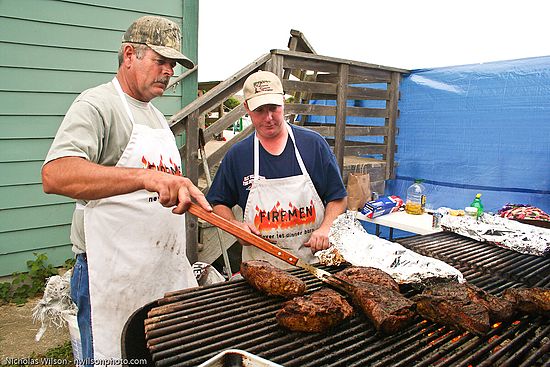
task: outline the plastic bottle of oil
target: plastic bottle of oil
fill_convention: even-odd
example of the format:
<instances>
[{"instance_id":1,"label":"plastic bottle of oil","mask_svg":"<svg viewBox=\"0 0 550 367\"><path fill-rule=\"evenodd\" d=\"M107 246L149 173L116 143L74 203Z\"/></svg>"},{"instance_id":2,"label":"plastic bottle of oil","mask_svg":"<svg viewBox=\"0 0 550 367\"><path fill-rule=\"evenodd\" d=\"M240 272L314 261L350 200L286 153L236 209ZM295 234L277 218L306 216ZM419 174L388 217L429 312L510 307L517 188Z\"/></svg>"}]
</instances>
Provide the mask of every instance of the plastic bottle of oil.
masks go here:
<instances>
[{"instance_id":1,"label":"plastic bottle of oil","mask_svg":"<svg viewBox=\"0 0 550 367\"><path fill-rule=\"evenodd\" d=\"M422 184L422 180L416 179L414 184L411 185L407 190L407 195L405 207L405 211L409 214L420 215L424 213L424 210L426 201L425 188Z\"/></svg>"}]
</instances>

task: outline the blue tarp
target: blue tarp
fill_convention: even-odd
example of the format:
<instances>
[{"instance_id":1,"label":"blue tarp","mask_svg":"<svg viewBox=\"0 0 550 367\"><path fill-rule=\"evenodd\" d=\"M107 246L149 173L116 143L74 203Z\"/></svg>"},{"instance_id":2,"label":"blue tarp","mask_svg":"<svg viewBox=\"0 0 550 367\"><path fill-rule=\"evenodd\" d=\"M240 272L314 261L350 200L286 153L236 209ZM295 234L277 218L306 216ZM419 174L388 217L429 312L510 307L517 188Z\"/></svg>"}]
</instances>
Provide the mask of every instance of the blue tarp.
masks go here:
<instances>
[{"instance_id":1,"label":"blue tarp","mask_svg":"<svg viewBox=\"0 0 550 367\"><path fill-rule=\"evenodd\" d=\"M482 201L487 211L495 212L508 202L535 205L550 214L550 56L533 58L440 68L415 70L403 77L400 88L401 96L399 103L400 115L396 123L399 131L396 141L398 147L395 159L398 165L396 169L396 179L387 181L385 194L406 197L406 189L417 178L423 179L427 190L427 207L434 209L443 206L459 209L469 205L478 192L482 194ZM349 117L347 123L356 124L383 125L383 119L365 119ZM383 108L379 101L348 101L348 105ZM318 122L334 122L334 118L315 116L311 120ZM334 104L334 101L314 101L318 104Z\"/></svg>"},{"instance_id":2,"label":"blue tarp","mask_svg":"<svg viewBox=\"0 0 550 367\"><path fill-rule=\"evenodd\" d=\"M400 115L397 121L399 132L396 142L398 146L396 179L388 182L386 188L387 192L405 197L407 188L415 178L424 179L427 190L427 205L436 208L442 206L461 208L468 206L477 192L482 193L482 200L487 211L496 211L508 202L530 204L550 213L550 56L525 59L432 69L416 70L403 78L401 85Z\"/></svg>"}]
</instances>

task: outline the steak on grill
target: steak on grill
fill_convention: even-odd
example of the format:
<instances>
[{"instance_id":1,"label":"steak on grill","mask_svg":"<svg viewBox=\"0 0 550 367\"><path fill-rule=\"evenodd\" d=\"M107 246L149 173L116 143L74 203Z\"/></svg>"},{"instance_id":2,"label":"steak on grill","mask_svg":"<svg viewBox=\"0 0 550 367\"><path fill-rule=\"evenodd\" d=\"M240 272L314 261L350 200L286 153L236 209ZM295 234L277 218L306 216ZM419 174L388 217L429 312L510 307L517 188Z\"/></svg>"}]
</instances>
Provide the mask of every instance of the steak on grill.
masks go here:
<instances>
[{"instance_id":1,"label":"steak on grill","mask_svg":"<svg viewBox=\"0 0 550 367\"><path fill-rule=\"evenodd\" d=\"M241 274L247 281L250 285L259 290L273 296L280 296L286 298L291 298L303 295L306 289L306 283L297 277L286 272L272 265L268 262L263 260L253 260L241 262L240 270Z\"/></svg>"},{"instance_id":2,"label":"steak on grill","mask_svg":"<svg viewBox=\"0 0 550 367\"><path fill-rule=\"evenodd\" d=\"M356 287L353 292L353 302L362 309L364 313L373 323L377 330L387 334L392 334L402 329L407 326L412 322L415 315L415 303L394 290L382 285L364 282L355 282Z\"/></svg>"},{"instance_id":3,"label":"steak on grill","mask_svg":"<svg viewBox=\"0 0 550 367\"><path fill-rule=\"evenodd\" d=\"M481 335L489 331L492 322L511 320L514 311L512 303L506 300L496 297L473 285L466 283L449 282L434 285L424 290L422 294L413 297L417 304L417 310L420 315L432 321L458 328L462 328L476 335Z\"/></svg>"},{"instance_id":4,"label":"steak on grill","mask_svg":"<svg viewBox=\"0 0 550 367\"><path fill-rule=\"evenodd\" d=\"M503 298L511 302L517 311L530 314L537 314L550 315L550 289L538 288L512 288L504 290L503 294Z\"/></svg>"},{"instance_id":5,"label":"steak on grill","mask_svg":"<svg viewBox=\"0 0 550 367\"><path fill-rule=\"evenodd\" d=\"M284 303L282 309L277 312L276 317L278 324L293 331L308 332L323 332L332 328L340 323L353 314L353 309L343 296L331 289L327 288L323 288L307 296L297 297Z\"/></svg>"},{"instance_id":6,"label":"steak on grill","mask_svg":"<svg viewBox=\"0 0 550 367\"><path fill-rule=\"evenodd\" d=\"M350 283L361 282L372 283L380 285L392 289L397 292L400 292L399 285L390 275L383 271L379 269L371 267L351 266L333 275Z\"/></svg>"}]
</instances>

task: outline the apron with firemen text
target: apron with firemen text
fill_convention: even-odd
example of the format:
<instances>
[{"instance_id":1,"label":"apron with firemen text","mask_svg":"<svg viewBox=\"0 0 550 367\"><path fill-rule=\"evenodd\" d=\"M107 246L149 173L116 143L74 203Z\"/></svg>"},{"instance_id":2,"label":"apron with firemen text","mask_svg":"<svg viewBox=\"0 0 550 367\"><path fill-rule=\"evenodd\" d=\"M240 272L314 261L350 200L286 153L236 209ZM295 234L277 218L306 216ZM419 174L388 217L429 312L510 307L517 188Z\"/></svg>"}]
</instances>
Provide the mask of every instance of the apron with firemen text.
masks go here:
<instances>
[{"instance_id":1,"label":"apron with firemen text","mask_svg":"<svg viewBox=\"0 0 550 367\"><path fill-rule=\"evenodd\" d=\"M164 296L164 292L198 286L186 255L185 220L184 215L176 215L159 203L157 192L139 191L91 201L84 207L84 219L89 275L94 359L111 358L121 358L121 336L124 325L134 311L148 303ZM181 176L181 160L174 137L161 113L149 104L165 128L154 129L135 122L126 98L116 78L112 80L133 125L129 142L116 166L122 167L155 169Z\"/></svg>"},{"instance_id":2,"label":"apron with firemen text","mask_svg":"<svg viewBox=\"0 0 550 367\"><path fill-rule=\"evenodd\" d=\"M295 151L296 158L302 173L301 175L272 179L259 178L259 140L255 134L254 139L254 176L244 213L244 222L253 224L260 232L262 237L276 241L278 246L290 252L300 259L310 263L318 261L309 248L302 245L310 238L312 232L319 228L324 218L324 206L307 171L296 145L294 136L291 127L287 124L286 126ZM280 268L291 268L292 266L253 246L243 246L242 256L244 261L251 260L265 260Z\"/></svg>"}]
</instances>

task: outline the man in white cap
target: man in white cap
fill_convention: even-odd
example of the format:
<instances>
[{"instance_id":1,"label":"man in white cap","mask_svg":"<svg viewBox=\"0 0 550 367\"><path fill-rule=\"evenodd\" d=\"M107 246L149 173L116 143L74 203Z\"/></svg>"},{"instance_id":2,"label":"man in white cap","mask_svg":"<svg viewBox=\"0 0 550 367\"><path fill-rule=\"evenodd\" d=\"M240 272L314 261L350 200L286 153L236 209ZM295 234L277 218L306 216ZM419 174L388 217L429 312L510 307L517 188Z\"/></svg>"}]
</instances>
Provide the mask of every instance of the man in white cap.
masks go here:
<instances>
[{"instance_id":1,"label":"man in white cap","mask_svg":"<svg viewBox=\"0 0 550 367\"><path fill-rule=\"evenodd\" d=\"M184 213L193 199L207 211L212 209L198 188L182 175L181 159L173 136L162 113L149 102L164 93L177 62L190 69L194 63L181 53L181 36L179 26L166 18L146 16L135 21L124 34L118 56L119 68L115 78L110 82L85 91L77 97L69 109L55 137L42 170L44 192L68 196L77 200L71 227L71 239L77 259L71 282L71 295L78 308L78 318L85 364L89 366L100 359L121 358L121 334L124 324L135 310L173 290L197 286L186 253Z\"/></svg>"},{"instance_id":2,"label":"man in white cap","mask_svg":"<svg viewBox=\"0 0 550 367\"><path fill-rule=\"evenodd\" d=\"M222 162L207 196L216 213L263 237L276 241L279 246L288 250L305 261L316 262L315 252L329 247L328 234L331 224L338 215L344 212L347 206L347 195L335 157L325 139L317 133L305 128L287 124L284 119L284 93L280 78L271 72L259 71L247 77L243 89L245 101L244 105L255 128L255 133L232 147L227 153ZM243 246L242 260L264 259L281 268L288 268L289 265L252 246ZM230 208L238 204L244 211L243 221L237 220Z\"/></svg>"}]
</instances>

